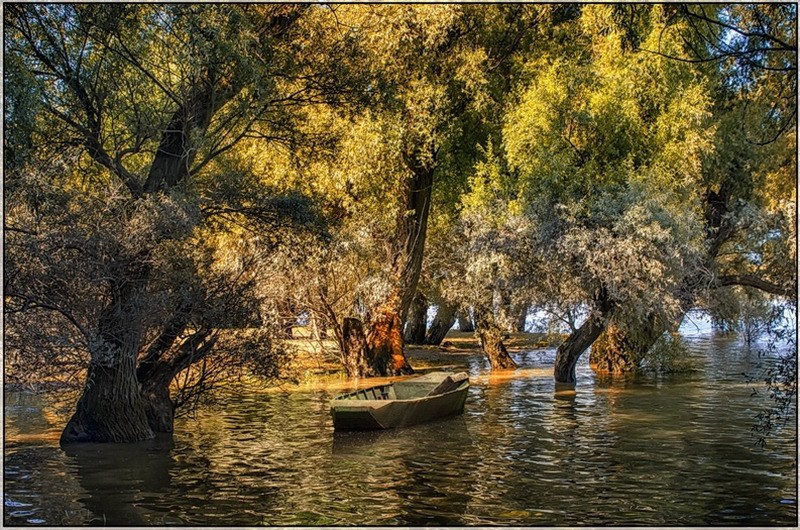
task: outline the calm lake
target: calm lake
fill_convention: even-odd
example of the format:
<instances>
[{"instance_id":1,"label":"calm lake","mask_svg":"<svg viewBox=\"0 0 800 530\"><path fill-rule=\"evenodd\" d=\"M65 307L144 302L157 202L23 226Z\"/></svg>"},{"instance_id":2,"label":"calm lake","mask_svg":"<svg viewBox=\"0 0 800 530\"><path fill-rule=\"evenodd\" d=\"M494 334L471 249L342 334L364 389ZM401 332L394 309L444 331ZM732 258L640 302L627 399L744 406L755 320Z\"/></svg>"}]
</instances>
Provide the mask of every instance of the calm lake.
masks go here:
<instances>
[{"instance_id":1,"label":"calm lake","mask_svg":"<svg viewBox=\"0 0 800 530\"><path fill-rule=\"evenodd\" d=\"M794 417L761 448L751 434L755 414L768 402L763 394L755 396L743 373L758 376L769 361L735 339L703 334L688 338L697 372L660 378L607 381L596 378L583 359L575 392L556 392L552 378L553 349L515 354L521 368L513 378L488 377L486 363L478 356L466 357L473 382L463 417L400 430L362 434L334 434L327 403L340 390L322 389L294 392L230 389L220 403L200 409L194 417L178 419L173 439L126 445L93 445L61 450L57 443L63 419L51 411L41 396L17 393L5 395L5 525L404 525L702 525L795 526L797 522L797 431Z\"/></svg>"}]
</instances>

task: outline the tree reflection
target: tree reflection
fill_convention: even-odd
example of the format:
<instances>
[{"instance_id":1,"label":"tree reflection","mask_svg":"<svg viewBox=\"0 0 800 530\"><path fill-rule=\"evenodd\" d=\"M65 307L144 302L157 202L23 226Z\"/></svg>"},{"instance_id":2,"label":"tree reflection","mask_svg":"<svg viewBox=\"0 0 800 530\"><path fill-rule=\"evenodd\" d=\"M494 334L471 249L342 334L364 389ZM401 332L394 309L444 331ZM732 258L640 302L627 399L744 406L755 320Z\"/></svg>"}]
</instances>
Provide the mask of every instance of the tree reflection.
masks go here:
<instances>
[{"instance_id":1,"label":"tree reflection","mask_svg":"<svg viewBox=\"0 0 800 530\"><path fill-rule=\"evenodd\" d=\"M158 518L158 514L146 511L139 502L146 497L162 494L170 489L170 471L173 466L171 451L173 447L171 436L161 436L155 439L143 442L124 444L76 444L64 446L64 451L72 460L81 486L86 494L79 499L93 515L88 525L143 525L179 523L182 521Z\"/></svg>"}]
</instances>

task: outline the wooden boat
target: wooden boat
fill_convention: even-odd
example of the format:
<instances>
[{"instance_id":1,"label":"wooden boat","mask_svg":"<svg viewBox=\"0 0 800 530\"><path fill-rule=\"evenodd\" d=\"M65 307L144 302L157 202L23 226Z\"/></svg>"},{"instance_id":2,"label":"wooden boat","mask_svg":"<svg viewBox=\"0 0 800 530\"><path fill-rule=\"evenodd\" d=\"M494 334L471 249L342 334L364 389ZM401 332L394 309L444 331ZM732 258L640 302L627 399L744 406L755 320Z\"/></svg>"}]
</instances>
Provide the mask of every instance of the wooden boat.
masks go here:
<instances>
[{"instance_id":1,"label":"wooden boat","mask_svg":"<svg viewBox=\"0 0 800 530\"><path fill-rule=\"evenodd\" d=\"M434 372L425 375L389 384L372 387L341 395L331 401L331 409L335 430L367 430L386 429L417 424L462 413L469 388L469 379L467 374L463 372L455 374L440 372Z\"/></svg>"}]
</instances>

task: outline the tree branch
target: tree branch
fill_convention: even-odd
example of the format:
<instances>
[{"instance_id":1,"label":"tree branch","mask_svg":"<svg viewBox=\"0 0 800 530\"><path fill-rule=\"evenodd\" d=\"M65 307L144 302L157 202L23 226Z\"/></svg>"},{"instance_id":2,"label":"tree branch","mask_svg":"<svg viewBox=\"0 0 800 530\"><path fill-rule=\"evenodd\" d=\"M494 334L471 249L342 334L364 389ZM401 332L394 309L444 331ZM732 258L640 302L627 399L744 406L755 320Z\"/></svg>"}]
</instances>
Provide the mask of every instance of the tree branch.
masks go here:
<instances>
[{"instance_id":1,"label":"tree branch","mask_svg":"<svg viewBox=\"0 0 800 530\"><path fill-rule=\"evenodd\" d=\"M723 275L718 277L716 283L717 287L733 286L737 285L756 288L764 292L792 299L796 299L797 293L796 288L789 288L776 284L753 275L745 274L740 275Z\"/></svg>"}]
</instances>

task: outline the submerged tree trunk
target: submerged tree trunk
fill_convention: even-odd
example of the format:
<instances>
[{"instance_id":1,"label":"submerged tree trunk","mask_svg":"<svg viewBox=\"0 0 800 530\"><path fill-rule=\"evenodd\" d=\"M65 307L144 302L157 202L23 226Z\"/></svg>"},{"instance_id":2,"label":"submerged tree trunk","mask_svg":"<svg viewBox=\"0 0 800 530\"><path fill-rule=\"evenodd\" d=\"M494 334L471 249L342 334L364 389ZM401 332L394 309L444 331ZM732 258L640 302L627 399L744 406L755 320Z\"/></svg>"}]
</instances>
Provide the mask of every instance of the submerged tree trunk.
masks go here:
<instances>
[{"instance_id":1,"label":"submerged tree trunk","mask_svg":"<svg viewBox=\"0 0 800 530\"><path fill-rule=\"evenodd\" d=\"M438 346L442 343L447 333L453 326L456 320L456 312L454 307L441 303L440 304L425 338L425 344Z\"/></svg>"},{"instance_id":2,"label":"submerged tree trunk","mask_svg":"<svg viewBox=\"0 0 800 530\"><path fill-rule=\"evenodd\" d=\"M76 410L61 435L61 444L77 442L133 442L152 438L154 434L148 423L136 373L136 359L142 337L140 308L150 274L149 261L146 255L141 254L130 258L119 258L118 277L110 282L111 299L101 312L96 333L92 338L89 346L91 359L83 391L76 406Z\"/></svg>"},{"instance_id":3,"label":"submerged tree trunk","mask_svg":"<svg viewBox=\"0 0 800 530\"><path fill-rule=\"evenodd\" d=\"M589 359L590 365L595 371L614 374L630 373L637 370L646 350L642 350L641 345L634 345L617 325L611 323L592 345Z\"/></svg>"},{"instance_id":4,"label":"submerged tree trunk","mask_svg":"<svg viewBox=\"0 0 800 530\"><path fill-rule=\"evenodd\" d=\"M429 305L427 299L423 294L418 292L412 301L407 320L404 335L404 342L408 344L423 344L425 340L427 320L427 313Z\"/></svg>"},{"instance_id":5,"label":"submerged tree trunk","mask_svg":"<svg viewBox=\"0 0 800 530\"><path fill-rule=\"evenodd\" d=\"M514 369L517 365L510 356L503 342L502 338L503 332L495 322L489 310L480 310L475 307L476 327L481 343L482 350L489 359L492 371Z\"/></svg>"},{"instance_id":6,"label":"submerged tree trunk","mask_svg":"<svg viewBox=\"0 0 800 530\"><path fill-rule=\"evenodd\" d=\"M202 328L192 333L167 355L151 363L140 363L137 375L141 388L142 396L145 401L145 409L148 421L152 430L159 433L172 433L176 406L170 395L170 385L179 373L187 369L192 365L201 361L213 350L218 337L212 328Z\"/></svg>"},{"instance_id":7,"label":"submerged tree trunk","mask_svg":"<svg viewBox=\"0 0 800 530\"><path fill-rule=\"evenodd\" d=\"M481 342L482 349L489 359L492 371L515 369L517 365L510 356L502 340L502 331L496 327L492 327L487 329L479 329L478 332Z\"/></svg>"},{"instance_id":8,"label":"submerged tree trunk","mask_svg":"<svg viewBox=\"0 0 800 530\"><path fill-rule=\"evenodd\" d=\"M595 312L589 314L585 322L562 343L557 350L554 371L554 376L557 383L575 384L576 380L575 368L578 360L585 350L591 346L604 330L613 307L613 303L609 299L603 288L596 300Z\"/></svg>"},{"instance_id":9,"label":"submerged tree trunk","mask_svg":"<svg viewBox=\"0 0 800 530\"><path fill-rule=\"evenodd\" d=\"M148 423L145 408L145 402L141 395L135 374L133 356L121 354L113 365L93 362L89 366L86 383L73 415L61 435L60 444L67 444L81 442L134 442L154 438L154 433Z\"/></svg>"},{"instance_id":10,"label":"submerged tree trunk","mask_svg":"<svg viewBox=\"0 0 800 530\"><path fill-rule=\"evenodd\" d=\"M458 325L460 331L467 332L475 332L475 326L473 321L470 315L469 309L466 309L458 311L457 316Z\"/></svg>"}]
</instances>

